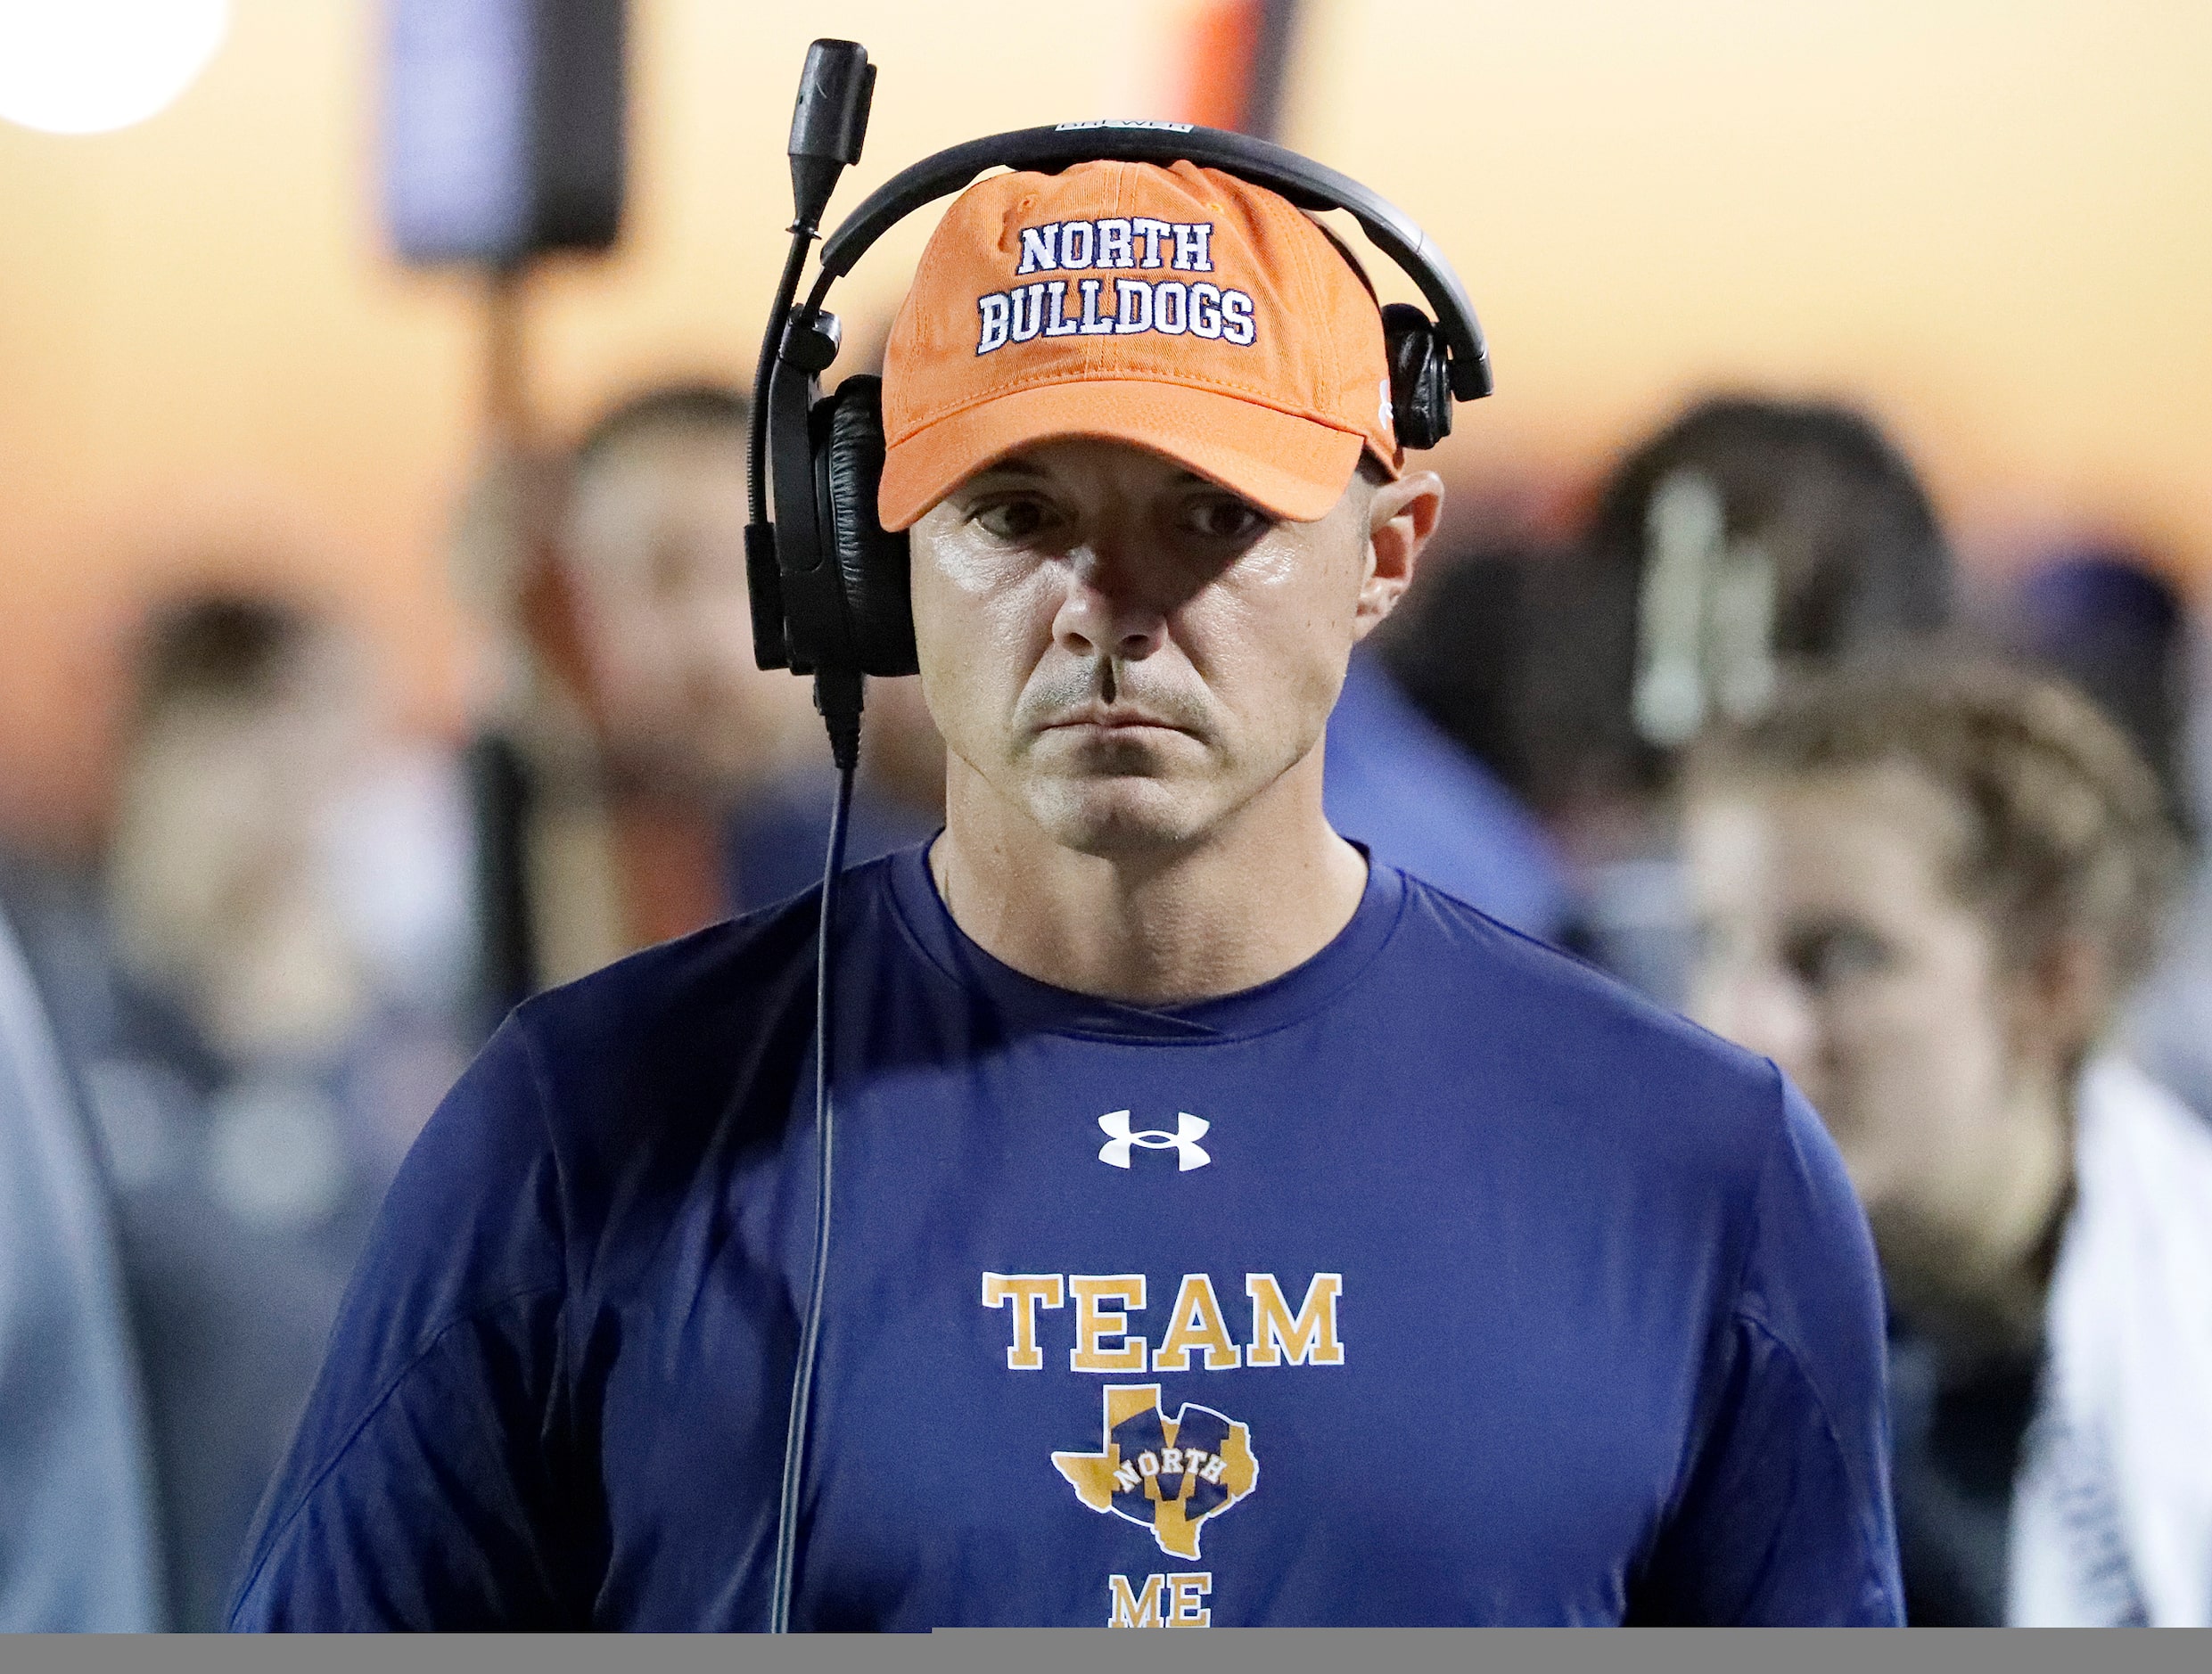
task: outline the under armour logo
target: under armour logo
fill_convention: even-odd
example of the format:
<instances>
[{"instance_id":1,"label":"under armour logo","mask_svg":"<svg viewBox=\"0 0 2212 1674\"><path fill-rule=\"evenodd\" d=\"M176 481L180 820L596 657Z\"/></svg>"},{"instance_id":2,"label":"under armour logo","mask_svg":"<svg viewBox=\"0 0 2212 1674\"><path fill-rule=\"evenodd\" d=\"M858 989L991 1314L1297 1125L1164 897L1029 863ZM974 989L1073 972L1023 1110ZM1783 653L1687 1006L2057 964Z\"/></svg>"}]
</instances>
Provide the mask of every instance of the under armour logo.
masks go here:
<instances>
[{"instance_id":1,"label":"under armour logo","mask_svg":"<svg viewBox=\"0 0 2212 1674\"><path fill-rule=\"evenodd\" d=\"M1098 1153L1101 1161L1122 1169L1131 1169L1132 1146L1150 1150L1173 1150L1179 1153L1179 1171L1188 1171L1206 1166L1211 1161L1209 1153L1196 1142L1210 1128L1209 1121L1186 1112L1178 1112L1178 1128L1172 1135L1162 1130L1131 1131L1131 1112L1125 1109L1100 1116L1098 1125L1111 1137Z\"/></svg>"}]
</instances>

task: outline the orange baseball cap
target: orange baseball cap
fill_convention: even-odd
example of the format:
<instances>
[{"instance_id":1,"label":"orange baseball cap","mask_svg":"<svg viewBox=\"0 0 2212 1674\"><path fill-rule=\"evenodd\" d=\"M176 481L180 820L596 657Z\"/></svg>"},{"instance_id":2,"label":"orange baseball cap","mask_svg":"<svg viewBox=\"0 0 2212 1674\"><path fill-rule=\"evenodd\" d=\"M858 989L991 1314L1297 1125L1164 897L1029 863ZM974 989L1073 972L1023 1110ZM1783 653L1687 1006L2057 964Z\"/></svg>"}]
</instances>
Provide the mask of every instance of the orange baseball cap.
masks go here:
<instances>
[{"instance_id":1,"label":"orange baseball cap","mask_svg":"<svg viewBox=\"0 0 2212 1674\"><path fill-rule=\"evenodd\" d=\"M1098 160L1058 174L1014 173L981 180L957 198L931 238L889 338L883 382L886 453L878 507L884 529L904 529L975 472L1034 442L1079 437L1121 440L1159 453L1290 521L1314 521L1338 501L1364 449L1394 475L1399 464L1379 308L1360 277L1316 223L1279 195L1224 173L1193 166Z\"/></svg>"}]
</instances>

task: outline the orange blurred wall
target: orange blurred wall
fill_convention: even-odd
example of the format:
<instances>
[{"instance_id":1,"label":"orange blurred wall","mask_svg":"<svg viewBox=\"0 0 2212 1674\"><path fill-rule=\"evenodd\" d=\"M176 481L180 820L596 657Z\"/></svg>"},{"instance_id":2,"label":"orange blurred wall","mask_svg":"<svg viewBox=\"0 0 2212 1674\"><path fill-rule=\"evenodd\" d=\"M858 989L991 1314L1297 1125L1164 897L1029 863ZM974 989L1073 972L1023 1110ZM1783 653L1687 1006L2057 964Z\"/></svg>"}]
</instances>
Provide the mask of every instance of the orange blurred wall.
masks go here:
<instances>
[{"instance_id":1,"label":"orange blurred wall","mask_svg":"<svg viewBox=\"0 0 2212 1674\"><path fill-rule=\"evenodd\" d=\"M1467 276L1493 341L1501 394L1463 415L1446 463L1460 477L1573 479L1697 388L1747 383L1862 396L1897 429L1972 540L1994 552L2034 528L2106 523L2146 534L2192 574L2212 561L2212 10L2185 0L1554 0L1543 6L1421 0L1310 0L1288 114L1289 141L1377 187L1420 218ZM238 0L232 37L201 81L153 121L115 135L65 139L0 127L0 827L45 840L80 834L99 812L123 637L146 597L193 573L270 574L332 603L374 636L415 725L459 728L471 641L446 587L441 534L474 445L481 319L465 279L398 273L382 256L370 175L378 14L367 0ZM557 432L637 381L670 373L745 373L789 211L782 146L796 65L812 35L861 38L883 67L868 154L840 204L925 151L994 128L1086 114L1169 114L1194 10L1187 0L1136 0L1104 14L987 0L754 6L718 0L637 0L633 217L622 252L542 275L531 303L538 406ZM926 226L895 233L842 294L856 345L876 339Z\"/></svg>"}]
</instances>

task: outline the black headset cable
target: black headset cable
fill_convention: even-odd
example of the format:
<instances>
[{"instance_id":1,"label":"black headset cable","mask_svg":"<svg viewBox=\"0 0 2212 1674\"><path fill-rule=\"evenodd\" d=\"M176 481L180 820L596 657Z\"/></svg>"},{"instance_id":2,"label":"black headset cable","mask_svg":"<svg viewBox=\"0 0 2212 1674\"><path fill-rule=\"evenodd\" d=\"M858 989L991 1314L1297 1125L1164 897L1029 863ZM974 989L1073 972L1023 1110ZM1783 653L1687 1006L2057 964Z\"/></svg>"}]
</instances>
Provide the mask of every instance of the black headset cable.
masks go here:
<instances>
[{"instance_id":1,"label":"black headset cable","mask_svg":"<svg viewBox=\"0 0 2212 1674\"><path fill-rule=\"evenodd\" d=\"M809 1290L792 1389L782 1478L769 1631L789 1633L809 1411L824 1308L830 1244L835 1128L831 1081L832 1049L832 948L836 887L843 867L859 742L861 677L825 673L817 677L817 702L830 732L838 777L825 863L818 915L815 1002L816 1225Z\"/></svg>"}]
</instances>

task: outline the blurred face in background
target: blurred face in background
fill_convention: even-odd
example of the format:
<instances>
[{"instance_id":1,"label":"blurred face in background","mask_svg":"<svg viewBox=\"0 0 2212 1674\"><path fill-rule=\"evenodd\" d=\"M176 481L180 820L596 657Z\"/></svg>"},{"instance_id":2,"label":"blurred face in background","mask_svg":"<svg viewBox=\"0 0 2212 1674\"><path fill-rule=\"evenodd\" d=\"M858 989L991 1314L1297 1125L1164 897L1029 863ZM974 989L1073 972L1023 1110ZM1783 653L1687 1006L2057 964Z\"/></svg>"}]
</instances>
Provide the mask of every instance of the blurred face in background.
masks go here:
<instances>
[{"instance_id":1,"label":"blurred face in background","mask_svg":"<svg viewBox=\"0 0 2212 1674\"><path fill-rule=\"evenodd\" d=\"M807 682L755 667L744 562L744 446L742 435L718 428L672 426L628 438L580 467L570 509L564 547L589 698L609 749L627 770L696 791L729 794L783 768L815 728Z\"/></svg>"},{"instance_id":2,"label":"blurred face in background","mask_svg":"<svg viewBox=\"0 0 2212 1674\"><path fill-rule=\"evenodd\" d=\"M1975 1251L2037 1232L2066 1177L2065 1098L2056 1086L2071 1047L2044 1026L2029 982L2009 967L1983 911L1961 898L1953 870L1968 836L1964 814L1950 795L1910 767L1888 765L1787 777L1754 777L1694 787L1684 816L1685 858L1702 938L1690 1010L1699 1022L1779 1063L1813 1103L1835 1138L1893 1270L1943 1287Z\"/></svg>"},{"instance_id":3,"label":"blurred face in background","mask_svg":"<svg viewBox=\"0 0 2212 1674\"><path fill-rule=\"evenodd\" d=\"M180 998L219 1047L238 1054L325 1048L350 1030L367 1000L368 972L357 953L325 861L332 810L341 804L375 738L366 672L347 643L318 635L289 652L264 694L182 697L147 718L126 763L109 865L110 899L120 943L135 967Z\"/></svg>"}]
</instances>

